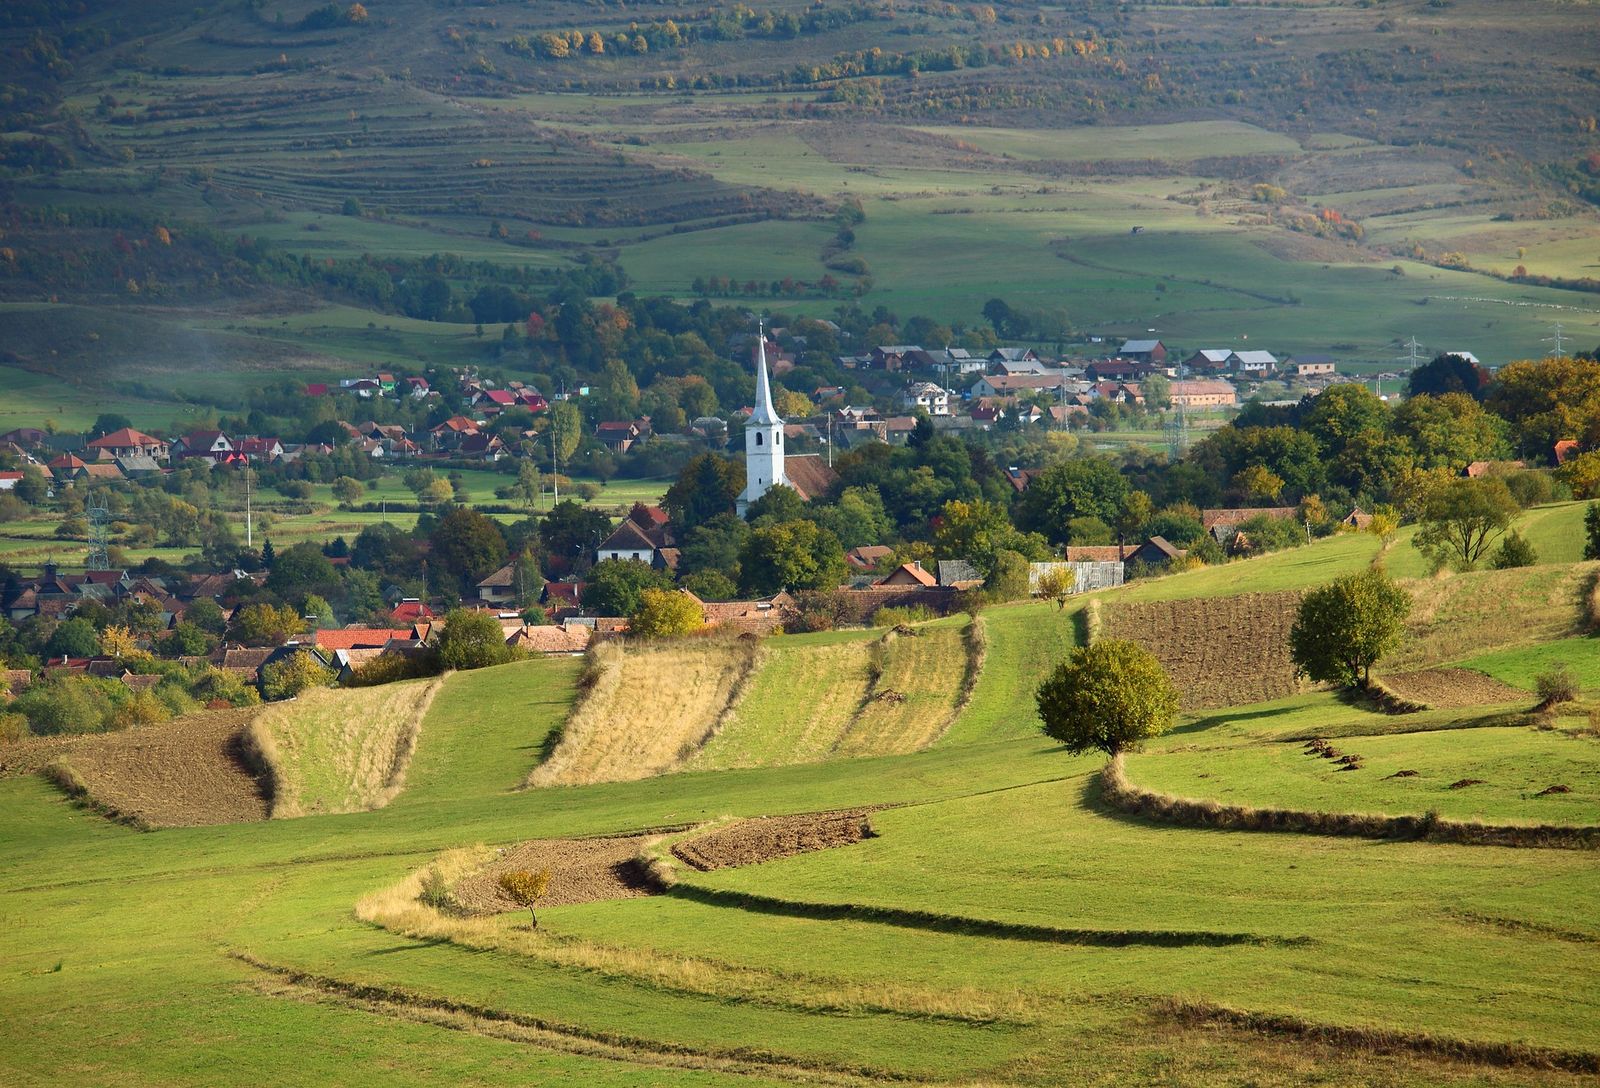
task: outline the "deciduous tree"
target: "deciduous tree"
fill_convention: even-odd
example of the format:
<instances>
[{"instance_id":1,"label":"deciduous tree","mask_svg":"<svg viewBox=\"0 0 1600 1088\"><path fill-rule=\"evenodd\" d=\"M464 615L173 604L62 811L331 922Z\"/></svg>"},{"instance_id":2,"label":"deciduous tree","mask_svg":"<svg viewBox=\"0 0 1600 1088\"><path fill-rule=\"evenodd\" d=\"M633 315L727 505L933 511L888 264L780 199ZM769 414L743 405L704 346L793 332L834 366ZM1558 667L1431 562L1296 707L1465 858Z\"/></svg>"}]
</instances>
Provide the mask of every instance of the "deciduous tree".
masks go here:
<instances>
[{"instance_id":1,"label":"deciduous tree","mask_svg":"<svg viewBox=\"0 0 1600 1088\"><path fill-rule=\"evenodd\" d=\"M1108 638L1074 650L1069 661L1058 666L1036 691L1036 704L1044 732L1075 754L1097 749L1113 756L1169 728L1179 708L1179 695L1152 653L1132 641Z\"/></svg>"},{"instance_id":2,"label":"deciduous tree","mask_svg":"<svg viewBox=\"0 0 1600 1088\"><path fill-rule=\"evenodd\" d=\"M1462 570L1472 570L1507 529L1520 510L1504 481L1497 478L1460 478L1436 489L1429 497L1423 511L1420 528L1413 539L1416 546L1439 566L1452 565Z\"/></svg>"},{"instance_id":3,"label":"deciduous tree","mask_svg":"<svg viewBox=\"0 0 1600 1088\"><path fill-rule=\"evenodd\" d=\"M645 638L661 638L682 636L698 630L704 625L704 614L699 604L685 592L653 588L646 588L639 593L639 604L630 618L630 633Z\"/></svg>"},{"instance_id":4,"label":"deciduous tree","mask_svg":"<svg viewBox=\"0 0 1600 1088\"><path fill-rule=\"evenodd\" d=\"M1317 681L1349 686L1368 684L1372 665L1399 645L1404 633L1404 621L1411 608L1411 596L1378 570L1371 569L1339 579L1308 593L1302 601L1290 637L1291 655L1299 672Z\"/></svg>"},{"instance_id":5,"label":"deciduous tree","mask_svg":"<svg viewBox=\"0 0 1600 1088\"><path fill-rule=\"evenodd\" d=\"M512 901L530 911L530 929L537 929L538 925L535 908L546 893L551 879L551 871L547 868L536 871L514 870L501 874L498 881L499 889Z\"/></svg>"}]
</instances>

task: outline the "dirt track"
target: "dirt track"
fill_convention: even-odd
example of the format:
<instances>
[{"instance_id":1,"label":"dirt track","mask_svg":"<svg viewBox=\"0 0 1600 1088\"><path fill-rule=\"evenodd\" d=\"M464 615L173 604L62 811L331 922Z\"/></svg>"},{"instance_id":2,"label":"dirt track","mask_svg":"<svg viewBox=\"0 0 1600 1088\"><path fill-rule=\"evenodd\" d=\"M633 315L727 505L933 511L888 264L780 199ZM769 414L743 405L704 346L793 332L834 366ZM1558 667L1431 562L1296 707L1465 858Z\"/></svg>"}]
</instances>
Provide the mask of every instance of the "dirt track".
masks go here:
<instances>
[{"instance_id":1,"label":"dirt track","mask_svg":"<svg viewBox=\"0 0 1600 1088\"><path fill-rule=\"evenodd\" d=\"M484 868L460 880L454 888L455 899L472 913L491 913L520 909L497 889L499 874L516 869L535 871L548 867L552 879L540 906L559 906L603 900L638 897L651 894L651 890L634 871L631 863L644 843L654 836L637 835L600 838L534 840L511 848Z\"/></svg>"},{"instance_id":2,"label":"dirt track","mask_svg":"<svg viewBox=\"0 0 1600 1088\"><path fill-rule=\"evenodd\" d=\"M745 820L674 845L673 854L694 868L703 871L757 864L802 853L856 843L870 835L868 816L872 809L856 809Z\"/></svg>"},{"instance_id":3,"label":"dirt track","mask_svg":"<svg viewBox=\"0 0 1600 1088\"><path fill-rule=\"evenodd\" d=\"M120 817L151 828L207 825L266 820L269 808L256 775L238 758L237 737L259 708L203 712L164 724L80 739L60 756L86 789L90 800Z\"/></svg>"},{"instance_id":4,"label":"dirt track","mask_svg":"<svg viewBox=\"0 0 1600 1088\"><path fill-rule=\"evenodd\" d=\"M1533 698L1528 692L1512 687L1482 673L1467 669L1433 668L1381 677L1383 685L1404 699L1438 708L1450 708L1526 702Z\"/></svg>"}]
</instances>

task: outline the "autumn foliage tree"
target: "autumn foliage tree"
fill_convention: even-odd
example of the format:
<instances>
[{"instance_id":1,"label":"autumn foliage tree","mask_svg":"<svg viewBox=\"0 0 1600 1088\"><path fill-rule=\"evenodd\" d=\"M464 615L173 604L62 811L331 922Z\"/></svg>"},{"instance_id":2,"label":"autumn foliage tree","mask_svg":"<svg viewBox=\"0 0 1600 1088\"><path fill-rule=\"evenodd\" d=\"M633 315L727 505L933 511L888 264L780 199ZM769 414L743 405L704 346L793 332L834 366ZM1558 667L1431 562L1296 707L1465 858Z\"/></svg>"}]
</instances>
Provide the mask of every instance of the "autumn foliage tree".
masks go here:
<instances>
[{"instance_id":1,"label":"autumn foliage tree","mask_svg":"<svg viewBox=\"0 0 1600 1088\"><path fill-rule=\"evenodd\" d=\"M535 908L546 893L551 879L551 871L546 868L537 871L513 870L501 874L498 881L499 890L513 902L530 911L530 929L537 929L538 925Z\"/></svg>"},{"instance_id":2,"label":"autumn foliage tree","mask_svg":"<svg viewBox=\"0 0 1600 1088\"><path fill-rule=\"evenodd\" d=\"M1371 569L1339 579L1305 595L1290 634L1290 653L1298 671L1316 681L1350 687L1369 684L1371 666L1399 645L1412 602L1410 595L1380 571Z\"/></svg>"},{"instance_id":3,"label":"autumn foliage tree","mask_svg":"<svg viewBox=\"0 0 1600 1088\"><path fill-rule=\"evenodd\" d=\"M1106 639L1075 649L1070 659L1057 667L1036 691L1036 704L1045 734L1061 742L1073 755L1097 749L1112 757L1169 728L1179 709L1179 694L1152 653L1130 640Z\"/></svg>"}]
</instances>

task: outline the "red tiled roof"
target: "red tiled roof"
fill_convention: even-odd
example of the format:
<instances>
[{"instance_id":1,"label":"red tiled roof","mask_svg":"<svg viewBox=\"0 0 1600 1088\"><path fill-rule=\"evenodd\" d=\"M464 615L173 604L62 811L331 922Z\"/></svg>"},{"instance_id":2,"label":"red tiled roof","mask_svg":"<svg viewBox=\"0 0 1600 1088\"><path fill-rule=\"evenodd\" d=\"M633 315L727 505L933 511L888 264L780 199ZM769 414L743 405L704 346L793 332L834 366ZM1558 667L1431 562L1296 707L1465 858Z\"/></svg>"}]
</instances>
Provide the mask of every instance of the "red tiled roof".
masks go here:
<instances>
[{"instance_id":1,"label":"red tiled roof","mask_svg":"<svg viewBox=\"0 0 1600 1088\"><path fill-rule=\"evenodd\" d=\"M1237 525L1254 518L1263 516L1278 519L1290 519L1298 516L1297 507L1273 507L1271 508L1229 508L1209 509L1202 511L1202 525L1208 531L1219 525Z\"/></svg>"},{"instance_id":2,"label":"red tiled roof","mask_svg":"<svg viewBox=\"0 0 1600 1088\"><path fill-rule=\"evenodd\" d=\"M122 428L103 437L89 442L89 447L98 449L158 445L163 444L160 440L131 428Z\"/></svg>"},{"instance_id":3,"label":"red tiled roof","mask_svg":"<svg viewBox=\"0 0 1600 1088\"><path fill-rule=\"evenodd\" d=\"M336 630L326 629L316 631L313 644L319 648L330 649L380 648L391 639L409 640L412 632L410 628L404 629L342 629Z\"/></svg>"},{"instance_id":4,"label":"red tiled roof","mask_svg":"<svg viewBox=\"0 0 1600 1088\"><path fill-rule=\"evenodd\" d=\"M840 477L819 455L797 455L785 458L784 472L790 486L804 499L808 501L818 498L825 494Z\"/></svg>"},{"instance_id":5,"label":"red tiled roof","mask_svg":"<svg viewBox=\"0 0 1600 1088\"><path fill-rule=\"evenodd\" d=\"M938 585L937 578L931 573L912 563L906 563L901 565L884 577L878 580L877 585L895 585L916 584L929 587Z\"/></svg>"}]
</instances>

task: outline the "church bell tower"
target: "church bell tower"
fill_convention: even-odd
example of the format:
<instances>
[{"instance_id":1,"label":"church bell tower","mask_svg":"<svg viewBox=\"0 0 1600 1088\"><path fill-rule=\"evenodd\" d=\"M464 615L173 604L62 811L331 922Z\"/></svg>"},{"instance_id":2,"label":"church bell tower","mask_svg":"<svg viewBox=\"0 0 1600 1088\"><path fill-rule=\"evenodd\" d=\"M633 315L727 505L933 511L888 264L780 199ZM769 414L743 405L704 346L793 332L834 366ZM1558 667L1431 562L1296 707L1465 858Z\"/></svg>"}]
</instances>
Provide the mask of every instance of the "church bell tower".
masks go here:
<instances>
[{"instance_id":1,"label":"church bell tower","mask_svg":"<svg viewBox=\"0 0 1600 1088\"><path fill-rule=\"evenodd\" d=\"M777 415L772 402L765 350L764 321L758 330L757 383L754 412L744 431L747 483L737 502L737 512L742 518L751 503L756 502L773 484L788 484L784 469L783 422Z\"/></svg>"}]
</instances>

